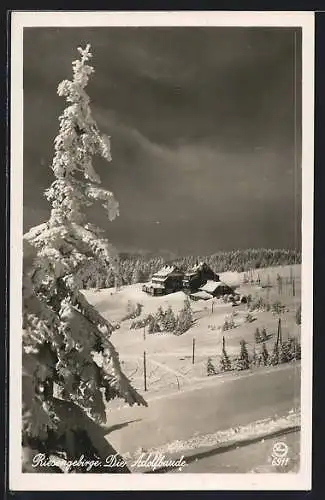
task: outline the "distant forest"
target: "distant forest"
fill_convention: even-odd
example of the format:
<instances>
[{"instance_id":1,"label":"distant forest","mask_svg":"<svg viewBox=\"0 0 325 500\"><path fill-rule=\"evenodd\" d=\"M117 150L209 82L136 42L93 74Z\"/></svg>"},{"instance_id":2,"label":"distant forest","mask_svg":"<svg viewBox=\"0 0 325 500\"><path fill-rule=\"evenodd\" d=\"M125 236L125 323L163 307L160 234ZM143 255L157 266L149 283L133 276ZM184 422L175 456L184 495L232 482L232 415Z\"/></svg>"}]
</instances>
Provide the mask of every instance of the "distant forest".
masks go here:
<instances>
[{"instance_id":1,"label":"distant forest","mask_svg":"<svg viewBox=\"0 0 325 500\"><path fill-rule=\"evenodd\" d=\"M217 273L228 271L244 272L249 270L274 266L280 266L297 264L301 263L301 251L282 249L245 249L247 250L221 251L208 256L194 256L178 257L172 260L160 256L156 257L147 257L142 255L130 254L125 253L120 255L120 271L117 280L119 285L127 285L136 283L149 281L152 275L162 267L167 264L174 264L180 267L184 271L192 267L198 262L205 262ZM116 278L110 268L105 269L101 268L98 274L84 284L84 288L106 288L113 287L116 283Z\"/></svg>"}]
</instances>

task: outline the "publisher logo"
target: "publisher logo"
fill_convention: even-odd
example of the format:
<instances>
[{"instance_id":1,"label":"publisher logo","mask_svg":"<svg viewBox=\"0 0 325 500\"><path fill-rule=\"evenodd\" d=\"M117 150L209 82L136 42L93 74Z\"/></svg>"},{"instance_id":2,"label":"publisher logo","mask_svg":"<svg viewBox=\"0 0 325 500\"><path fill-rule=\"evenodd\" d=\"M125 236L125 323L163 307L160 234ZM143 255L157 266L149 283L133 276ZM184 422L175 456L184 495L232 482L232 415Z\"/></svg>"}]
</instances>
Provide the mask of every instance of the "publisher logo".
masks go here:
<instances>
[{"instance_id":1,"label":"publisher logo","mask_svg":"<svg viewBox=\"0 0 325 500\"><path fill-rule=\"evenodd\" d=\"M287 444L284 442L280 441L274 443L271 456L272 458L272 462L271 462L273 466L282 466L282 467L287 465L289 461L289 458L287 457L289 449Z\"/></svg>"}]
</instances>

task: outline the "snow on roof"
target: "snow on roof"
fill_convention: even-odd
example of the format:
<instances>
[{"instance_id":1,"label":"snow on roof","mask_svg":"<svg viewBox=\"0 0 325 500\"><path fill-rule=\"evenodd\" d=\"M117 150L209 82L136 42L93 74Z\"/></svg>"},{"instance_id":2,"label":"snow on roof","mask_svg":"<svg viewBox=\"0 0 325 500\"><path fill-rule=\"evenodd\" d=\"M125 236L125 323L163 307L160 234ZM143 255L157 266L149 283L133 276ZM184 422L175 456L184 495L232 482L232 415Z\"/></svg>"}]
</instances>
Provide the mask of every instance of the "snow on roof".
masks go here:
<instances>
[{"instance_id":1,"label":"snow on roof","mask_svg":"<svg viewBox=\"0 0 325 500\"><path fill-rule=\"evenodd\" d=\"M200 269L204 266L204 262L200 262L196 264L191 268L190 272L195 272Z\"/></svg>"},{"instance_id":2,"label":"snow on roof","mask_svg":"<svg viewBox=\"0 0 325 500\"><path fill-rule=\"evenodd\" d=\"M164 289L164 285L163 285L159 283L152 283L152 281L149 285L150 288L163 289Z\"/></svg>"},{"instance_id":3,"label":"snow on roof","mask_svg":"<svg viewBox=\"0 0 325 500\"><path fill-rule=\"evenodd\" d=\"M218 287L223 286L228 286L223 283L224 282L218 281L208 280L206 284L201 287L200 286L200 290L208 292L214 292Z\"/></svg>"},{"instance_id":4,"label":"snow on roof","mask_svg":"<svg viewBox=\"0 0 325 500\"><path fill-rule=\"evenodd\" d=\"M153 275L152 278L152 282L165 282L167 280L168 276L167 274L167 276L163 276Z\"/></svg>"},{"instance_id":5,"label":"snow on roof","mask_svg":"<svg viewBox=\"0 0 325 500\"><path fill-rule=\"evenodd\" d=\"M204 300L206 300L211 299L211 295L208 293L204 291L197 291L199 292L192 293L191 296L192 297L200 298Z\"/></svg>"},{"instance_id":6,"label":"snow on roof","mask_svg":"<svg viewBox=\"0 0 325 500\"><path fill-rule=\"evenodd\" d=\"M204 264L205 263L201 262L195 265L191 268L186 271L186 276L192 276L196 274L197 272L197 271L201 270Z\"/></svg>"},{"instance_id":7,"label":"snow on roof","mask_svg":"<svg viewBox=\"0 0 325 500\"><path fill-rule=\"evenodd\" d=\"M155 277L163 277L167 276L171 273L177 270L176 266L169 266L167 265L154 274Z\"/></svg>"}]
</instances>

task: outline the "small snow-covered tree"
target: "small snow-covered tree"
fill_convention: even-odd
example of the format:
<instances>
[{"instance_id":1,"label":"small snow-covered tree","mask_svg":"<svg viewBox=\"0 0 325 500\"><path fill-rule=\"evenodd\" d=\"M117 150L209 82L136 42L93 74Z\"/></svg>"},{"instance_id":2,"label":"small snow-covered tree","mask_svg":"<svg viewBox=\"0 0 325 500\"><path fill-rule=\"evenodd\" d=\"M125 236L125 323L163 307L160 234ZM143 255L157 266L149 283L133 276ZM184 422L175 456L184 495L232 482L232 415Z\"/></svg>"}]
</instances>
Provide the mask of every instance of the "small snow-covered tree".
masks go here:
<instances>
[{"instance_id":1,"label":"small snow-covered tree","mask_svg":"<svg viewBox=\"0 0 325 500\"><path fill-rule=\"evenodd\" d=\"M77 413L90 416L92 422L105 421L106 402L116 397L122 397L130 404L146 404L144 400L131 385L121 369L118 353L109 339L114 327L92 307L80 291L84 283L97 273L101 265L110 267L118 276L118 255L107 239L103 238L100 229L88 223L85 209L98 200L104 207L111 222L118 214L118 204L112 193L100 187L100 179L93 167L92 156L99 155L110 162L111 158L109 138L101 135L91 113L89 98L85 90L89 77L95 71L88 63L92 55L88 44L85 49L78 48L81 58L73 62L73 78L59 83L58 94L66 99L67 106L59 119L60 126L58 135L54 141L55 151L52 167L55 179L45 194L51 206L51 213L48 221L30 230L24 237L23 328L23 446L36 450L63 450L68 457L75 453L78 441L71 439L71 429L76 427ZM73 413L62 413L62 400L72 405Z\"/></svg>"},{"instance_id":2,"label":"small snow-covered tree","mask_svg":"<svg viewBox=\"0 0 325 500\"><path fill-rule=\"evenodd\" d=\"M257 327L254 334L255 342L258 343L262 341L262 339L259 328Z\"/></svg>"},{"instance_id":3,"label":"small snow-covered tree","mask_svg":"<svg viewBox=\"0 0 325 500\"><path fill-rule=\"evenodd\" d=\"M274 366L279 364L280 360L280 345L278 341L275 341L272 354L271 355L269 359L270 364Z\"/></svg>"},{"instance_id":4,"label":"small snow-covered tree","mask_svg":"<svg viewBox=\"0 0 325 500\"><path fill-rule=\"evenodd\" d=\"M177 320L176 330L175 333L179 335L183 334L184 333L192 326L193 322L193 316L190 301L187 297L184 301L184 305L182 309L180 311Z\"/></svg>"},{"instance_id":5,"label":"small snow-covered tree","mask_svg":"<svg viewBox=\"0 0 325 500\"><path fill-rule=\"evenodd\" d=\"M169 305L166 312L165 317L165 328L167 332L172 332L175 330L177 322L175 315L170 305Z\"/></svg>"},{"instance_id":6,"label":"small snow-covered tree","mask_svg":"<svg viewBox=\"0 0 325 500\"><path fill-rule=\"evenodd\" d=\"M162 324L163 328L164 326L165 314L166 314L162 308L162 306L159 306L156 314L156 318L158 322Z\"/></svg>"},{"instance_id":7,"label":"small snow-covered tree","mask_svg":"<svg viewBox=\"0 0 325 500\"><path fill-rule=\"evenodd\" d=\"M207 361L207 376L212 376L217 374L217 371L213 363L212 364L212 359L209 357Z\"/></svg>"},{"instance_id":8,"label":"small snow-covered tree","mask_svg":"<svg viewBox=\"0 0 325 500\"><path fill-rule=\"evenodd\" d=\"M292 360L292 352L291 345L290 341L285 341L280 344L279 353L279 362L282 363L286 363Z\"/></svg>"},{"instance_id":9,"label":"small snow-covered tree","mask_svg":"<svg viewBox=\"0 0 325 500\"><path fill-rule=\"evenodd\" d=\"M301 344L296 336L291 339L291 341L292 359L297 360L301 360Z\"/></svg>"},{"instance_id":10,"label":"small snow-covered tree","mask_svg":"<svg viewBox=\"0 0 325 500\"><path fill-rule=\"evenodd\" d=\"M250 365L250 362L246 342L243 338L240 342L240 353L236 361L235 366L236 370L242 370L249 369Z\"/></svg>"},{"instance_id":11,"label":"small snow-covered tree","mask_svg":"<svg viewBox=\"0 0 325 500\"><path fill-rule=\"evenodd\" d=\"M262 345L261 358L264 366L267 366L269 363L269 354L265 343L264 341Z\"/></svg>"},{"instance_id":12,"label":"small snow-covered tree","mask_svg":"<svg viewBox=\"0 0 325 500\"><path fill-rule=\"evenodd\" d=\"M268 336L265 328L264 326L261 332L261 340L264 342L268 340Z\"/></svg>"},{"instance_id":13,"label":"small snow-covered tree","mask_svg":"<svg viewBox=\"0 0 325 500\"><path fill-rule=\"evenodd\" d=\"M260 366L261 360L261 358L258 353L257 353L255 344L254 343L253 349L251 361L251 364L253 367Z\"/></svg>"},{"instance_id":14,"label":"small snow-covered tree","mask_svg":"<svg viewBox=\"0 0 325 500\"><path fill-rule=\"evenodd\" d=\"M157 333L161 332L161 328L156 316L150 315L149 316L148 329L148 333L151 334Z\"/></svg>"},{"instance_id":15,"label":"small snow-covered tree","mask_svg":"<svg viewBox=\"0 0 325 500\"><path fill-rule=\"evenodd\" d=\"M230 359L227 353L225 345L225 338L223 335L222 342L222 352L220 360L220 371L224 372L232 370L232 364Z\"/></svg>"}]
</instances>

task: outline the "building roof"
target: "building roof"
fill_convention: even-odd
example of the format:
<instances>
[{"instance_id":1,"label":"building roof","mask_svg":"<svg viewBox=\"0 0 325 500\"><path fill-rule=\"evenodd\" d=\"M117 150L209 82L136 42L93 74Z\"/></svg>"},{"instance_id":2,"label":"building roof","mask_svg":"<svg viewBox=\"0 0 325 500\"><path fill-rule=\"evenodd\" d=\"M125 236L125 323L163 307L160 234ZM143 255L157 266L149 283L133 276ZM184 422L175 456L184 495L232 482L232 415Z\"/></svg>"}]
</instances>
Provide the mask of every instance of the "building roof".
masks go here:
<instances>
[{"instance_id":1,"label":"building roof","mask_svg":"<svg viewBox=\"0 0 325 500\"><path fill-rule=\"evenodd\" d=\"M203 263L202 261L198 263L191 268L193 269L191 270L196 271L200 269L204 266L204 261Z\"/></svg>"},{"instance_id":2,"label":"building roof","mask_svg":"<svg viewBox=\"0 0 325 500\"><path fill-rule=\"evenodd\" d=\"M154 280L160 282L165 282L167 280L168 276L169 275L164 276L160 276L156 274L152 276L152 280Z\"/></svg>"},{"instance_id":3,"label":"building roof","mask_svg":"<svg viewBox=\"0 0 325 500\"><path fill-rule=\"evenodd\" d=\"M158 283L154 283L150 282L147 286L149 288L164 289L164 286L162 284Z\"/></svg>"},{"instance_id":4,"label":"building roof","mask_svg":"<svg viewBox=\"0 0 325 500\"><path fill-rule=\"evenodd\" d=\"M210 293L212 293L218 288L221 286L228 286L223 283L224 282L218 281L208 280L206 284L201 287L200 286L200 290Z\"/></svg>"},{"instance_id":5,"label":"building roof","mask_svg":"<svg viewBox=\"0 0 325 500\"><path fill-rule=\"evenodd\" d=\"M195 274L198 271L202 269L203 269L204 266L208 267L204 262L200 262L196 264L185 273L189 275L191 274Z\"/></svg>"},{"instance_id":6,"label":"building roof","mask_svg":"<svg viewBox=\"0 0 325 500\"><path fill-rule=\"evenodd\" d=\"M208 264L202 261L193 266L193 267L187 270L186 273L187 276L191 276L196 274L200 271L208 271L214 273L212 274L216 274L214 272Z\"/></svg>"},{"instance_id":7,"label":"building roof","mask_svg":"<svg viewBox=\"0 0 325 500\"><path fill-rule=\"evenodd\" d=\"M200 291L190 294L191 297L193 297L205 300L211 299L211 295L208 293L204 291Z\"/></svg>"},{"instance_id":8,"label":"building roof","mask_svg":"<svg viewBox=\"0 0 325 500\"><path fill-rule=\"evenodd\" d=\"M153 275L155 277L166 277L172 273L175 272L180 272L178 268L175 266L171 266L167 265L165 266Z\"/></svg>"}]
</instances>

